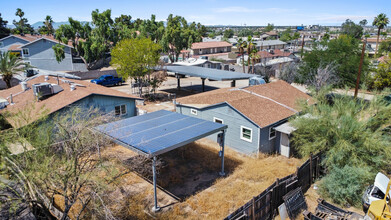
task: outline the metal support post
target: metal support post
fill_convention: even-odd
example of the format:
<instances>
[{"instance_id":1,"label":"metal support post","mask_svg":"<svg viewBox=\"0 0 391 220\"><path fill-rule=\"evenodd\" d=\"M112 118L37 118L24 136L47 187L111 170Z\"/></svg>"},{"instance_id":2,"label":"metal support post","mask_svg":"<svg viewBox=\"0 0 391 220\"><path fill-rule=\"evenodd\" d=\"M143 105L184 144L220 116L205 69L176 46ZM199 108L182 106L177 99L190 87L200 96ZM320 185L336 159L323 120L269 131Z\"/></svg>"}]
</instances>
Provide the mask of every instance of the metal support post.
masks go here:
<instances>
[{"instance_id":1,"label":"metal support post","mask_svg":"<svg viewBox=\"0 0 391 220\"><path fill-rule=\"evenodd\" d=\"M205 92L205 78L202 78L202 92Z\"/></svg>"},{"instance_id":2,"label":"metal support post","mask_svg":"<svg viewBox=\"0 0 391 220\"><path fill-rule=\"evenodd\" d=\"M156 212L160 211L161 208L158 206L157 202L157 198L156 181L156 157L153 157L152 169L153 173L153 179L154 195L154 208L153 206L152 211Z\"/></svg>"},{"instance_id":3,"label":"metal support post","mask_svg":"<svg viewBox=\"0 0 391 220\"><path fill-rule=\"evenodd\" d=\"M220 137L219 138L220 149L221 149L219 153L221 155L218 155L222 158L221 162L222 168L221 172L218 173L222 176L225 176L224 167L224 149L225 145L224 147L225 141L225 130L223 130L222 133L219 134Z\"/></svg>"},{"instance_id":4,"label":"metal support post","mask_svg":"<svg viewBox=\"0 0 391 220\"><path fill-rule=\"evenodd\" d=\"M177 74L175 75L177 79L177 89L180 90L181 89L180 84L180 75Z\"/></svg>"}]
</instances>

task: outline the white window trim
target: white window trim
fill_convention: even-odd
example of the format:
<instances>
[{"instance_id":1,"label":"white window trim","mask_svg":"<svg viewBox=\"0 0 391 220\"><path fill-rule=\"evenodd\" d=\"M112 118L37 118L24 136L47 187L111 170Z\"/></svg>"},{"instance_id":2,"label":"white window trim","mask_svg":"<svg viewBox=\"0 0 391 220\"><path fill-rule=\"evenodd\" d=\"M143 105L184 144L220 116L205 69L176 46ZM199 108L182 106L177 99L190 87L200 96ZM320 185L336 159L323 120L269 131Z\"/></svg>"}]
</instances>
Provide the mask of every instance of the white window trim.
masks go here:
<instances>
[{"instance_id":1,"label":"white window trim","mask_svg":"<svg viewBox=\"0 0 391 220\"><path fill-rule=\"evenodd\" d=\"M216 117L213 117L213 121L216 123L217 123L216 120L218 120L222 122L222 124L224 124L224 120Z\"/></svg>"},{"instance_id":2,"label":"white window trim","mask_svg":"<svg viewBox=\"0 0 391 220\"><path fill-rule=\"evenodd\" d=\"M252 129L244 126L240 126L240 139L241 139L248 142L252 143L253 131ZM250 130L251 132L250 139L245 138L243 135L243 128L246 129Z\"/></svg>"},{"instance_id":3,"label":"white window trim","mask_svg":"<svg viewBox=\"0 0 391 220\"><path fill-rule=\"evenodd\" d=\"M24 50L27 50L28 51L27 56L30 56L29 49L27 48L23 48L22 50L23 58L26 54L25 55Z\"/></svg>"},{"instance_id":4,"label":"white window trim","mask_svg":"<svg viewBox=\"0 0 391 220\"><path fill-rule=\"evenodd\" d=\"M127 105L126 104L122 104L120 105L116 105L114 109L114 115L117 116L122 116L127 114ZM118 115L116 115L115 110L116 107L119 107L120 109L120 114ZM124 106L125 106L125 113L122 112L121 107Z\"/></svg>"},{"instance_id":5,"label":"white window trim","mask_svg":"<svg viewBox=\"0 0 391 220\"><path fill-rule=\"evenodd\" d=\"M190 111L191 114L194 115L198 115L198 111L195 109L191 108Z\"/></svg>"},{"instance_id":6,"label":"white window trim","mask_svg":"<svg viewBox=\"0 0 391 220\"><path fill-rule=\"evenodd\" d=\"M277 134L276 130L274 129L274 137L270 137L271 132L271 128L272 129L275 127L269 127L269 140L271 140L275 138L276 138Z\"/></svg>"}]
</instances>

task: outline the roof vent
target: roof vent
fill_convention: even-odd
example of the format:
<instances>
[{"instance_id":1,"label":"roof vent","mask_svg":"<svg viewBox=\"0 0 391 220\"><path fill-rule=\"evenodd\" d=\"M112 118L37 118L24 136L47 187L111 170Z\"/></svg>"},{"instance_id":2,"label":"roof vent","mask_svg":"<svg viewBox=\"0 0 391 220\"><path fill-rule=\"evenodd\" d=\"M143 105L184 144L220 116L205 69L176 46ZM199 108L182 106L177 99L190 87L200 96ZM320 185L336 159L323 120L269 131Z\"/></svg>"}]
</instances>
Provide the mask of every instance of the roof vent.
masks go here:
<instances>
[{"instance_id":1,"label":"roof vent","mask_svg":"<svg viewBox=\"0 0 391 220\"><path fill-rule=\"evenodd\" d=\"M44 76L45 81L48 81L49 80L49 76L47 75Z\"/></svg>"},{"instance_id":2,"label":"roof vent","mask_svg":"<svg viewBox=\"0 0 391 220\"><path fill-rule=\"evenodd\" d=\"M76 86L73 84L70 85L70 90L73 91L76 89Z\"/></svg>"},{"instance_id":3,"label":"roof vent","mask_svg":"<svg viewBox=\"0 0 391 220\"><path fill-rule=\"evenodd\" d=\"M27 84L27 82L24 82L24 81L20 83L21 85L22 91L26 91L28 89Z\"/></svg>"},{"instance_id":4,"label":"roof vent","mask_svg":"<svg viewBox=\"0 0 391 220\"><path fill-rule=\"evenodd\" d=\"M37 83L39 84L34 84L32 85L34 96L38 98L38 100L51 95L53 94L52 85L48 83Z\"/></svg>"}]
</instances>

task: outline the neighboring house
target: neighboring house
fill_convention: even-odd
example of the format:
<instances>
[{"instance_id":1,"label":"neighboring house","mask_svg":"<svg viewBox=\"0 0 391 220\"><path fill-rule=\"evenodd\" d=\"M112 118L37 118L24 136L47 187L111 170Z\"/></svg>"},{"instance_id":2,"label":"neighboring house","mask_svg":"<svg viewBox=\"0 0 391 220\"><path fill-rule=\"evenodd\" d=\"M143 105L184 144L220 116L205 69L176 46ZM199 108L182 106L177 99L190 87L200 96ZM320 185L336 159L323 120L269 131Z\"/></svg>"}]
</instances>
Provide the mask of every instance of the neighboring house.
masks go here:
<instances>
[{"instance_id":1,"label":"neighboring house","mask_svg":"<svg viewBox=\"0 0 391 220\"><path fill-rule=\"evenodd\" d=\"M232 46L230 43L223 41L208 41L210 42L205 42L193 43L191 48L193 52L193 57L204 56L216 55L226 53L227 55L230 51L231 53Z\"/></svg>"},{"instance_id":2,"label":"neighboring house","mask_svg":"<svg viewBox=\"0 0 391 220\"><path fill-rule=\"evenodd\" d=\"M24 61L39 69L58 71L87 71L86 67L82 61L79 57L75 57L72 52L73 48L71 42L67 44L60 43L64 45L65 57L60 63L57 62L54 51L52 48L53 45L58 44L58 40L55 40L53 36L35 35L10 35L10 36L0 39L0 51L11 51L12 53L20 55Z\"/></svg>"},{"instance_id":3,"label":"neighboring house","mask_svg":"<svg viewBox=\"0 0 391 220\"><path fill-rule=\"evenodd\" d=\"M376 47L377 41L377 36L373 37L375 38L368 38L366 39L367 43L367 51L370 56L374 56L375 54ZM380 43L385 39L379 38L379 42L378 51L379 49Z\"/></svg>"},{"instance_id":4,"label":"neighboring house","mask_svg":"<svg viewBox=\"0 0 391 220\"><path fill-rule=\"evenodd\" d=\"M272 83L241 88L225 88L177 99L176 106L176 112L228 125L226 136L226 145L241 153L250 154L261 152L268 153L279 152L279 137L274 129L277 126L287 121L288 118L299 113L300 109L298 103L299 100L304 100L312 103L311 97L283 81L272 82ZM215 139L215 135L209 137Z\"/></svg>"},{"instance_id":5,"label":"neighboring house","mask_svg":"<svg viewBox=\"0 0 391 220\"><path fill-rule=\"evenodd\" d=\"M261 50L276 49L284 49L286 44L288 44L284 42L279 40L267 40L263 41L256 41L254 42L256 45L257 50Z\"/></svg>"},{"instance_id":6,"label":"neighboring house","mask_svg":"<svg viewBox=\"0 0 391 220\"><path fill-rule=\"evenodd\" d=\"M256 72L262 72L262 71L267 73L267 75L272 76L276 78L280 78L280 74L282 70L283 70L285 66L295 61L293 59L289 57L281 57L279 58L273 59L266 62L254 64L256 65L254 67ZM264 68L263 70L261 69Z\"/></svg>"},{"instance_id":7,"label":"neighboring house","mask_svg":"<svg viewBox=\"0 0 391 220\"><path fill-rule=\"evenodd\" d=\"M195 66L208 68L217 69L221 69L222 67L222 63L220 62L215 61L211 61L204 59L203 59L190 58L183 61L173 63L173 65L186 66Z\"/></svg>"},{"instance_id":8,"label":"neighboring house","mask_svg":"<svg viewBox=\"0 0 391 220\"><path fill-rule=\"evenodd\" d=\"M21 86L17 86L4 90L0 90L0 100L5 100L6 107L0 110L0 114L9 113L4 115L9 123L15 127L20 127L24 125L18 123L14 114L24 109L29 108L28 106L32 105L30 116L32 121L37 120L41 116L40 112L43 108L49 115L69 109L68 107L77 106L84 108L89 108L93 107L98 108L103 113L112 113L116 116L121 117L131 117L137 115L136 102L140 98L92 83L80 80L72 80L61 78L57 81L57 77L47 76L39 76L29 81L25 84L21 82ZM39 100L32 86L40 83L44 85L50 85L51 89L41 91L50 93L44 98Z\"/></svg>"}]
</instances>

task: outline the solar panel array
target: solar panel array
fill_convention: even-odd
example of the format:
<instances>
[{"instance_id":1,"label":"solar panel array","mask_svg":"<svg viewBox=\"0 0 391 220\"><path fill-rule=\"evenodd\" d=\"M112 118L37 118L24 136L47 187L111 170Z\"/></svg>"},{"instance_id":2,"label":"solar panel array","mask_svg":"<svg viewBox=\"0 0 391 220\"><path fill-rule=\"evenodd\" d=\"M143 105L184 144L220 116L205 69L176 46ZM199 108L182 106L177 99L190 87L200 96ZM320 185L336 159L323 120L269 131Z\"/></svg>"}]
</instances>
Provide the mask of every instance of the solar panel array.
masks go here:
<instances>
[{"instance_id":1,"label":"solar panel array","mask_svg":"<svg viewBox=\"0 0 391 220\"><path fill-rule=\"evenodd\" d=\"M254 76L253 74L249 74L237 72L208 68L203 67L189 66L167 66L167 71L168 71L180 74L187 75L195 77L199 77L207 79L215 80L219 81L228 80L233 80L248 79Z\"/></svg>"},{"instance_id":2,"label":"solar panel array","mask_svg":"<svg viewBox=\"0 0 391 220\"><path fill-rule=\"evenodd\" d=\"M156 156L182 146L227 128L227 126L225 125L188 116L177 113L164 110L154 112L150 113L113 122L96 127L96 129L111 138L118 143L130 148L138 151L150 157Z\"/></svg>"}]
</instances>

